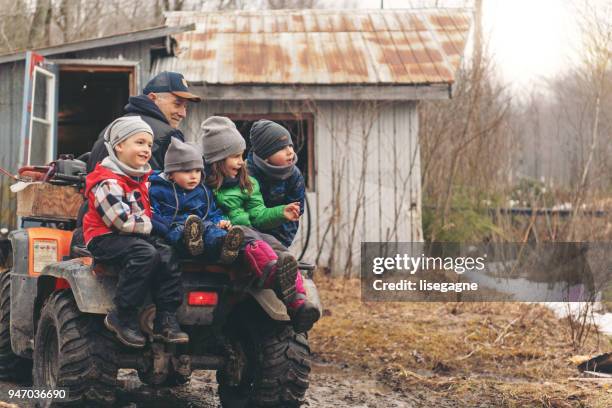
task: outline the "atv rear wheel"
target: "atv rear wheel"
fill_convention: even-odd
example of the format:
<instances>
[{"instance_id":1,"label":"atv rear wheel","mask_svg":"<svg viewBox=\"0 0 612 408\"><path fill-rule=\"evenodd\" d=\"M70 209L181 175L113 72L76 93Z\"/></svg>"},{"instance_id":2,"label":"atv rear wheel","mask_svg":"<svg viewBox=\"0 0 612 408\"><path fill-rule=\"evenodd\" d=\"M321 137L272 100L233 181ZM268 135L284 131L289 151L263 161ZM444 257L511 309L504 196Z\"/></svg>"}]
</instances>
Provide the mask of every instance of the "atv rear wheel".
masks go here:
<instances>
[{"instance_id":1,"label":"atv rear wheel","mask_svg":"<svg viewBox=\"0 0 612 408\"><path fill-rule=\"evenodd\" d=\"M115 354L116 344L111 334L104 328L102 316L84 314L80 312L70 291L65 290L52 293L42 309L35 338L33 375L34 387L48 389L67 388L67 400L56 401L57 405L75 405L84 406L111 405L115 400L115 389L117 385L117 375L118 369L115 363ZM52 400L42 400L39 406L52 406Z\"/></svg>"},{"instance_id":2,"label":"atv rear wheel","mask_svg":"<svg viewBox=\"0 0 612 408\"><path fill-rule=\"evenodd\" d=\"M218 391L221 404L224 408L263 407L291 408L300 406L309 384L310 362L310 350L308 341L304 334L296 334L290 326L278 326L270 333L259 333L251 337L250 344L241 341L247 355L248 365L240 384L236 386L231 385L221 370L217 371Z\"/></svg>"},{"instance_id":3,"label":"atv rear wheel","mask_svg":"<svg viewBox=\"0 0 612 408\"><path fill-rule=\"evenodd\" d=\"M31 381L32 375L32 364L31 360L20 357L13 353L11 345L10 326L10 292L11 280L10 269L0 273L0 380L14 380L27 382Z\"/></svg>"}]
</instances>

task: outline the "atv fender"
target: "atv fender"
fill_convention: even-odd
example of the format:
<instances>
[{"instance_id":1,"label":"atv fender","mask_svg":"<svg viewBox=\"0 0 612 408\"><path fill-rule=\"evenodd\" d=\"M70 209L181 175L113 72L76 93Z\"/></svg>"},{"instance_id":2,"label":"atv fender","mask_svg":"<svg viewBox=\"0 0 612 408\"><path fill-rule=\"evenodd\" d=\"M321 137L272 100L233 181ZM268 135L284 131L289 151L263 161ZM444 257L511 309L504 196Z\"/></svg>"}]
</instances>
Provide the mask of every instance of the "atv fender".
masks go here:
<instances>
[{"instance_id":1,"label":"atv fender","mask_svg":"<svg viewBox=\"0 0 612 408\"><path fill-rule=\"evenodd\" d=\"M104 314L108 313L113 307L113 300L118 277L95 273L92 266L89 258L77 258L71 260L54 263L46 266L41 273L39 277L39 293L42 291L45 284L45 276L65 279L69 284L78 307L80 311L87 313Z\"/></svg>"},{"instance_id":2,"label":"atv fender","mask_svg":"<svg viewBox=\"0 0 612 408\"><path fill-rule=\"evenodd\" d=\"M277 296L275 292L271 289L259 289L251 288L246 291L252 296L253 296L266 313L274 320L281 321L289 321L290 319L285 305ZM313 280L303 274L303 281L307 299L317 307L322 316L323 310L318 291Z\"/></svg>"},{"instance_id":3,"label":"atv fender","mask_svg":"<svg viewBox=\"0 0 612 408\"><path fill-rule=\"evenodd\" d=\"M304 288L306 292L306 296L309 301L318 309L321 316L323 315L323 308L319 293L317 288L313 280L303 274L303 280Z\"/></svg>"}]
</instances>

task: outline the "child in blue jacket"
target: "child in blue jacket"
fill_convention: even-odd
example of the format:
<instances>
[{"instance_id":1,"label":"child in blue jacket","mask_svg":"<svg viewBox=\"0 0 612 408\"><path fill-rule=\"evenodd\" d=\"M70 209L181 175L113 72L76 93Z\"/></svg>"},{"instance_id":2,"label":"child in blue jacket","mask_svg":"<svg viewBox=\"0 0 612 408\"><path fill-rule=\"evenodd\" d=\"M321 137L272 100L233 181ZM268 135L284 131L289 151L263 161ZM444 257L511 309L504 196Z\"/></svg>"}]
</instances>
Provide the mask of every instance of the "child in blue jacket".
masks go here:
<instances>
[{"instance_id":1,"label":"child in blue jacket","mask_svg":"<svg viewBox=\"0 0 612 408\"><path fill-rule=\"evenodd\" d=\"M304 207L305 185L303 176L297 166L297 155L294 151L291 136L288 130L279 124L268 120L262 119L253 124L250 131L251 151L248 156L247 161L248 171L259 183L264 202L267 207L273 207L298 202L300 206L300 215L303 215ZM287 221L277 227L263 231L278 239L286 247L291 246L299 226L299 220L294 221Z\"/></svg>"},{"instance_id":2,"label":"child in blue jacket","mask_svg":"<svg viewBox=\"0 0 612 408\"><path fill-rule=\"evenodd\" d=\"M269 120L262 119L253 124L250 131L251 150L247 158L247 166L249 174L257 180L266 206L271 207L299 202L299 214L302 215L304 211L305 195L305 184L303 176L297 166L297 155L293 148L293 143L289 131L279 124ZM271 235L286 247L290 247L293 242L299 227L299 217L296 221L288 220L276 227L262 230L264 232ZM299 282L296 299L303 302L308 300L302 282ZM320 317L318 312L310 315L304 327L308 330Z\"/></svg>"},{"instance_id":3,"label":"child in blue jacket","mask_svg":"<svg viewBox=\"0 0 612 408\"><path fill-rule=\"evenodd\" d=\"M209 262L233 263L238 258L258 279L261 287L274 287L273 283L287 282L295 292L301 297L305 292L301 278L298 280L296 275L297 263L289 253L277 255L273 249L258 232L243 226L233 226L216 205L212 190L201 183L203 159L201 154L196 147L173 138L165 156L164 172L156 174L150 178L151 184L149 191L152 210L153 232L162 236L180 252L186 252L194 257L203 253L204 259ZM296 330L307 331L320 315L315 306L300 299L290 299L288 306ZM217 139L221 147L225 148L232 144L231 133L217 133ZM233 124L234 137L244 141ZM222 126L216 125L215 130L223 130Z\"/></svg>"},{"instance_id":4,"label":"child in blue jacket","mask_svg":"<svg viewBox=\"0 0 612 408\"><path fill-rule=\"evenodd\" d=\"M151 186L149 190L153 215L152 220L154 233L163 237L181 253L197 256L204 253L204 258L211 263L219 262L229 264L236 259L244 239L244 232L239 228L234 228L216 205L212 191L201 182L204 165L202 156L196 147L173 138L165 156L164 171L154 173L150 178Z\"/></svg>"}]
</instances>

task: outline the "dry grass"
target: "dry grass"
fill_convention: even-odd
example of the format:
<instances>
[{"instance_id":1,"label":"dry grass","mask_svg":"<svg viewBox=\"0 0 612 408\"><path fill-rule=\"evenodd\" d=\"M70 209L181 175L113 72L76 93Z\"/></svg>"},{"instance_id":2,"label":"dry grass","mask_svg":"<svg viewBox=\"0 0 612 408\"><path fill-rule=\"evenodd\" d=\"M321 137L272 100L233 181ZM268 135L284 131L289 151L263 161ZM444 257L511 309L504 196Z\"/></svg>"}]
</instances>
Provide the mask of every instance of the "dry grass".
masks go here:
<instances>
[{"instance_id":1,"label":"dry grass","mask_svg":"<svg viewBox=\"0 0 612 408\"><path fill-rule=\"evenodd\" d=\"M569 331L566 323L556 318L552 312L540 305L513 303L419 303L361 302L359 281L332 279L318 275L317 280L326 312L311 334L311 344L318 358L324 362L344 364L367 372L395 390L423 396L427 401L426 406L434 401L442 406L563 407L612 407L612 388L603 384L578 382L569 378L581 375L569 360L573 355ZM593 354L610 350L611 343L608 338L594 335L586 341L581 354Z\"/></svg>"}]
</instances>

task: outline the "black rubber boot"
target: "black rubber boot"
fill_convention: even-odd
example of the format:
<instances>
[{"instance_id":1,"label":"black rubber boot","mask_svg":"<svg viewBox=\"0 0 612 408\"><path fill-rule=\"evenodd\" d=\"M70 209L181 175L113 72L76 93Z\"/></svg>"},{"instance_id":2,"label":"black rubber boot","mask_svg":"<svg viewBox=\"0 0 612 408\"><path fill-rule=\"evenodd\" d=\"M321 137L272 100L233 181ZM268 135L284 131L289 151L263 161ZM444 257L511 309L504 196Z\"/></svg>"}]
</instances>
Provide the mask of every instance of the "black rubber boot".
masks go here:
<instances>
[{"instance_id":1,"label":"black rubber boot","mask_svg":"<svg viewBox=\"0 0 612 408\"><path fill-rule=\"evenodd\" d=\"M289 309L289 315L290 315L292 324L296 333L303 333L308 331L312 329L314 323L318 321L321 315L319 309L312 303L307 300L300 306L296 309Z\"/></svg>"},{"instance_id":2,"label":"black rubber boot","mask_svg":"<svg viewBox=\"0 0 612 408\"><path fill-rule=\"evenodd\" d=\"M298 264L294 256L286 252L284 252L279 254L276 265L275 276L275 290L279 298L287 305L295 300L296 292L295 284L298 271Z\"/></svg>"},{"instance_id":3,"label":"black rubber boot","mask_svg":"<svg viewBox=\"0 0 612 408\"><path fill-rule=\"evenodd\" d=\"M105 326L111 331L115 333L120 342L130 347L140 348L145 347L146 339L139 326L137 313L132 311L128 312L123 311L119 312L114 309L108 313L104 321Z\"/></svg>"},{"instance_id":4,"label":"black rubber boot","mask_svg":"<svg viewBox=\"0 0 612 408\"><path fill-rule=\"evenodd\" d=\"M185 246L188 251L192 256L196 256L202 254L204 250L203 233L203 226L202 221L197 215L191 215L187 217L184 226L183 239Z\"/></svg>"},{"instance_id":5,"label":"black rubber boot","mask_svg":"<svg viewBox=\"0 0 612 408\"><path fill-rule=\"evenodd\" d=\"M235 226L230 229L224 239L224 242L222 246L220 255L219 262L225 264L230 264L234 262L237 257L239 253L240 248L244 240L244 233L243 229L238 226Z\"/></svg>"},{"instance_id":6,"label":"black rubber boot","mask_svg":"<svg viewBox=\"0 0 612 408\"><path fill-rule=\"evenodd\" d=\"M153 339L163 341L167 343L189 343L189 338L188 334L182 331L178 323L175 313L167 312L157 312L154 322L153 333Z\"/></svg>"}]
</instances>

